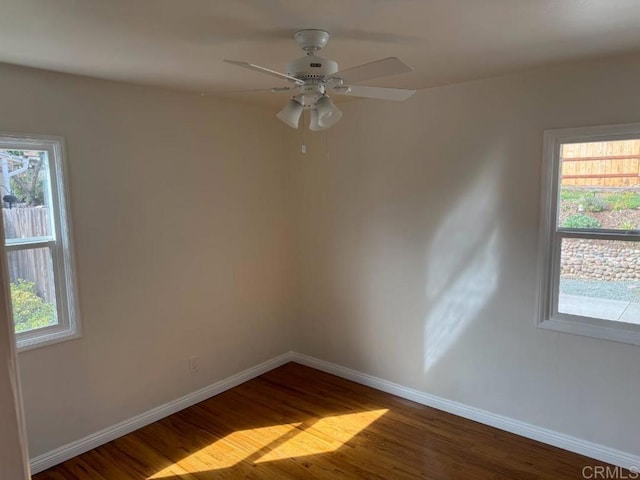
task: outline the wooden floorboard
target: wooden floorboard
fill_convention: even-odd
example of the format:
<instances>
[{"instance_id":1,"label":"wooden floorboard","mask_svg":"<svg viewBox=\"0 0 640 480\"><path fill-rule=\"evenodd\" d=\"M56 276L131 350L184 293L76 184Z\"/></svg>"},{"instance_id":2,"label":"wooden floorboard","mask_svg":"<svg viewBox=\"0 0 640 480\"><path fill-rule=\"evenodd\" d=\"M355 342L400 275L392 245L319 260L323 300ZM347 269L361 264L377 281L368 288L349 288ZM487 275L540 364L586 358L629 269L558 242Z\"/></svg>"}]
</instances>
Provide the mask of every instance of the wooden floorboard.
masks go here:
<instances>
[{"instance_id":1,"label":"wooden floorboard","mask_svg":"<svg viewBox=\"0 0 640 480\"><path fill-rule=\"evenodd\" d=\"M356 479L397 480L418 478L431 480L524 479L574 480L582 478L582 467L602 463L399 398L295 363L290 363L257 378L34 476L34 480L128 480L297 479Z\"/></svg>"}]
</instances>

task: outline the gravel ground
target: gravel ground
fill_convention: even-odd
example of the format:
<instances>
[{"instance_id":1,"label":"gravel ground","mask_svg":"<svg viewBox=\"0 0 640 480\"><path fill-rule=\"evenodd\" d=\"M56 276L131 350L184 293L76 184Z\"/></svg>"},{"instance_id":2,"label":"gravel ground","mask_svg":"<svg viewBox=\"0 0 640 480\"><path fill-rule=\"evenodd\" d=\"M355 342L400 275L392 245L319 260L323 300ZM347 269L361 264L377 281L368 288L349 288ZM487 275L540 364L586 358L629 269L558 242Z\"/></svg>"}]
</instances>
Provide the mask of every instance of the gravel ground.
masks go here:
<instances>
[{"instance_id":1,"label":"gravel ground","mask_svg":"<svg viewBox=\"0 0 640 480\"><path fill-rule=\"evenodd\" d=\"M613 282L594 280L560 279L560 292L566 294L625 301L636 302L640 302L640 282L627 281Z\"/></svg>"}]
</instances>

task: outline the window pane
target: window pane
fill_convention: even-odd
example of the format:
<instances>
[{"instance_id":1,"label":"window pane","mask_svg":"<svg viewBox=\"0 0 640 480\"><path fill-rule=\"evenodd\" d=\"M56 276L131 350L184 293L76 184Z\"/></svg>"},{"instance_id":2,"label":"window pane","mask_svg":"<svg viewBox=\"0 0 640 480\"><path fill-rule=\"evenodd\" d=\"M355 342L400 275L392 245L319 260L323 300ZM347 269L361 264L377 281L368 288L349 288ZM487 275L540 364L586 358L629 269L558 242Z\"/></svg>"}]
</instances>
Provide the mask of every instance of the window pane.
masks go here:
<instances>
[{"instance_id":1,"label":"window pane","mask_svg":"<svg viewBox=\"0 0 640 480\"><path fill-rule=\"evenodd\" d=\"M558 312L601 319L640 324L640 243L634 242L577 239L562 239L559 306Z\"/></svg>"},{"instance_id":2,"label":"window pane","mask_svg":"<svg viewBox=\"0 0 640 480\"><path fill-rule=\"evenodd\" d=\"M567 144L561 146L561 171L558 227L566 228L605 229L627 231L640 230L640 139L632 140Z\"/></svg>"},{"instance_id":3,"label":"window pane","mask_svg":"<svg viewBox=\"0 0 640 480\"><path fill-rule=\"evenodd\" d=\"M14 239L40 237L53 237L53 231L50 212L49 162L46 151L32 150L6 150L0 150L0 189L2 193L4 226L6 239Z\"/></svg>"},{"instance_id":4,"label":"window pane","mask_svg":"<svg viewBox=\"0 0 640 480\"><path fill-rule=\"evenodd\" d=\"M49 248L35 248L16 251L9 251L7 256L9 267L13 313L16 333L23 332L58 324L53 270L51 253Z\"/></svg>"}]
</instances>

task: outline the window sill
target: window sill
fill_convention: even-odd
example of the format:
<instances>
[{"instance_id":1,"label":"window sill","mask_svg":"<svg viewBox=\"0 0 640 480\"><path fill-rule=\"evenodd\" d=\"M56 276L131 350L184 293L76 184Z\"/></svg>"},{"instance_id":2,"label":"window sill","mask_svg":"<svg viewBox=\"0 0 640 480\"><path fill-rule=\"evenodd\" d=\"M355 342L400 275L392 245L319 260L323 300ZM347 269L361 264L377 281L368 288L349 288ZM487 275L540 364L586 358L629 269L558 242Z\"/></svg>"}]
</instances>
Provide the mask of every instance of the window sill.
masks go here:
<instances>
[{"instance_id":1,"label":"window sill","mask_svg":"<svg viewBox=\"0 0 640 480\"><path fill-rule=\"evenodd\" d=\"M635 345L640 345L640 325L612 321L578 317L574 317L574 319L558 318L554 318L542 321L538 323L538 327L544 329L574 334Z\"/></svg>"},{"instance_id":2,"label":"window sill","mask_svg":"<svg viewBox=\"0 0 640 480\"><path fill-rule=\"evenodd\" d=\"M43 332L39 334L35 332L30 332L25 336L17 335L17 349L18 353L36 349L64 342L81 338L82 336L81 332L66 329L60 330Z\"/></svg>"}]
</instances>

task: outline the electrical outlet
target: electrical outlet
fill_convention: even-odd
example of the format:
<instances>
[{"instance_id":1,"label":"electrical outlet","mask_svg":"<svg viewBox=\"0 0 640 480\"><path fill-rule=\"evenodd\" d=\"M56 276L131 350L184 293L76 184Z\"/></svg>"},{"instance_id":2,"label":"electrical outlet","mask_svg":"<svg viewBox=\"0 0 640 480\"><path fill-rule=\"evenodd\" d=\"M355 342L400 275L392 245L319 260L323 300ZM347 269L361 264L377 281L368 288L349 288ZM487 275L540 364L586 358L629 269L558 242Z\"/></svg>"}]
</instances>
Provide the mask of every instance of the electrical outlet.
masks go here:
<instances>
[{"instance_id":1,"label":"electrical outlet","mask_svg":"<svg viewBox=\"0 0 640 480\"><path fill-rule=\"evenodd\" d=\"M188 363L189 367L189 372L192 373L198 372L200 367L200 361L199 357L195 356L191 356Z\"/></svg>"}]
</instances>

